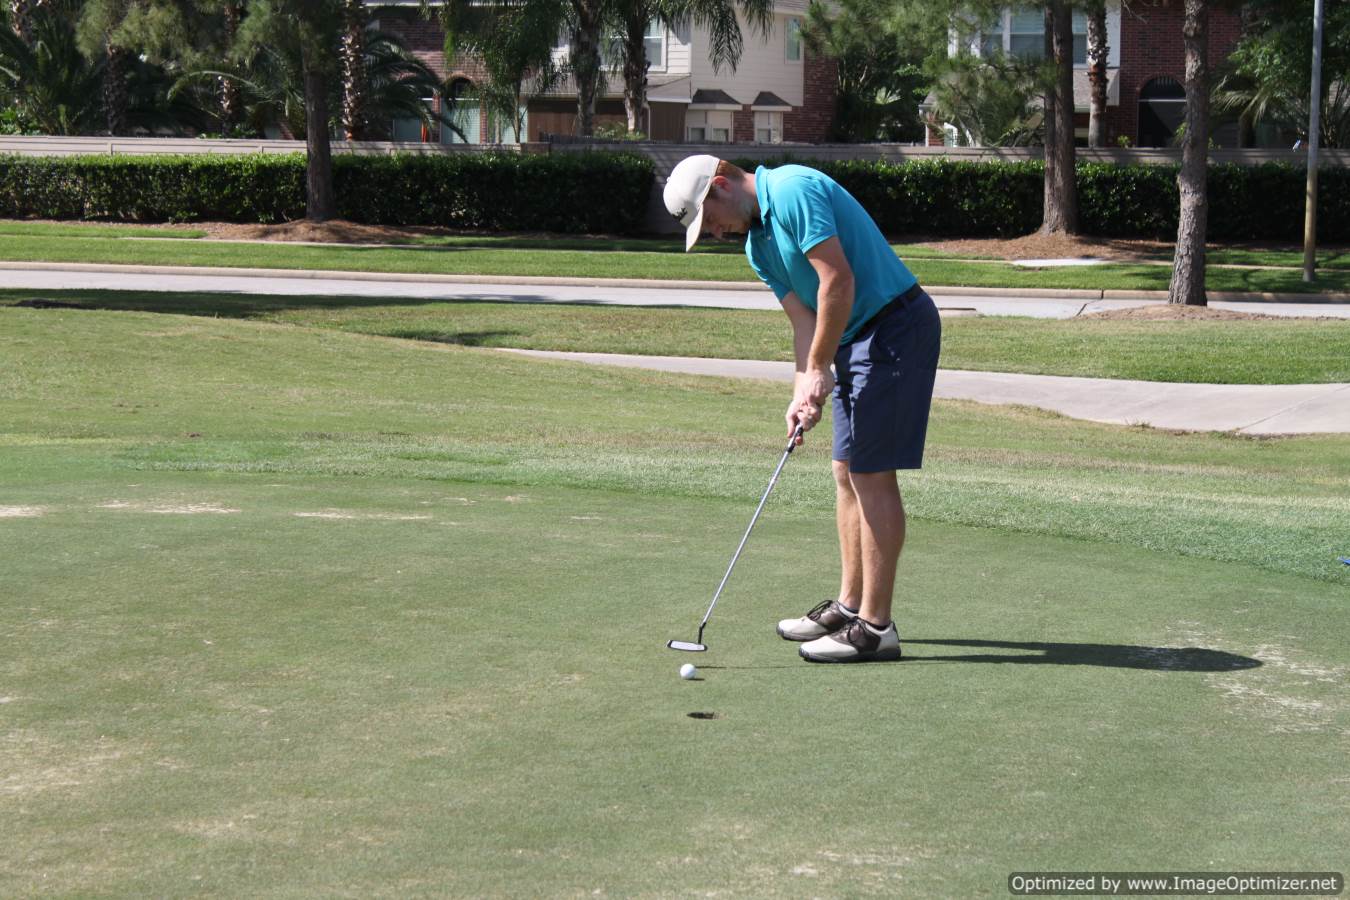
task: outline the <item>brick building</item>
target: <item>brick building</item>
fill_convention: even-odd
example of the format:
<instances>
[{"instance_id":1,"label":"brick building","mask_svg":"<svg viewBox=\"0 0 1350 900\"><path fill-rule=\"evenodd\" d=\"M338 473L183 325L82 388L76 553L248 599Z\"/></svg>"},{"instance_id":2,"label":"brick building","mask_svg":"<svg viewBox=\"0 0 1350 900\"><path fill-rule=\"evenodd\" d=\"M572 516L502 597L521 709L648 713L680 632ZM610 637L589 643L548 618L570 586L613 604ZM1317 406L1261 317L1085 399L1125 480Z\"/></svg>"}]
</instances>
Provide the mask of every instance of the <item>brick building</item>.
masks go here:
<instances>
[{"instance_id":1,"label":"brick building","mask_svg":"<svg viewBox=\"0 0 1350 900\"><path fill-rule=\"evenodd\" d=\"M1103 144L1116 147L1123 140L1130 146L1157 147L1170 145L1177 127L1184 121L1184 51L1182 34L1183 6L1180 0L1133 0L1122 10L1121 0L1107 0L1108 79ZM981 52L994 45L1010 53L1041 53L1044 41L1043 14L1038 8L1020 12L1009 7L999 22L974 38L970 49ZM1080 10L1073 11L1074 49L1074 94L1076 135L1080 144L1086 144L1090 97L1086 60L1086 17ZM1213 5L1209 17L1208 60L1212 71L1227 58L1240 36L1241 22L1237 8ZM928 144L939 145L958 142L955 127L935 122L929 126ZM1237 126L1228 123L1214 130L1213 140L1219 146L1237 146Z\"/></svg>"},{"instance_id":2,"label":"brick building","mask_svg":"<svg viewBox=\"0 0 1350 900\"><path fill-rule=\"evenodd\" d=\"M825 140L834 115L836 78L833 60L812 54L799 36L808 0L776 0L770 30L764 35L742 22L744 49L735 71L714 71L708 56L708 33L694 25L674 29L654 20L647 34L648 104L642 129L654 140L700 142L818 143ZM576 127L576 90L570 78L528 101L524 113L524 134L517 137L513 123L496 121L476 101L473 87L483 76L482 68L472 58L459 56L447 61L443 51L444 36L438 24L421 16L419 0L369 0L378 29L399 35L413 53L445 79L453 80L464 94L456 105L455 122L470 143L537 141L545 134L574 135ZM622 76L612 71L596 104L596 127L626 122ZM456 142L461 139L449 129L428 129L415 120L394 122L395 139ZM568 50L565 44L554 48L555 58L564 59Z\"/></svg>"}]
</instances>

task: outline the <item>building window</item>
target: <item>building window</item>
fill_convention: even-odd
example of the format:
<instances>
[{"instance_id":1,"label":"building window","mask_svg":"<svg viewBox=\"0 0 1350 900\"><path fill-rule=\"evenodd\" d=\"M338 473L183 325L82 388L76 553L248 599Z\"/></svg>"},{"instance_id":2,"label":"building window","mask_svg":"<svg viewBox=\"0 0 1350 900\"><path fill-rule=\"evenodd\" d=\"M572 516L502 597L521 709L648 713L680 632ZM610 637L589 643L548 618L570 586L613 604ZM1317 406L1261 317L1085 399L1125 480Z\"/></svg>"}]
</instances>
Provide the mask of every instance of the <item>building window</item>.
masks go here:
<instances>
[{"instance_id":1,"label":"building window","mask_svg":"<svg viewBox=\"0 0 1350 900\"><path fill-rule=\"evenodd\" d=\"M391 137L392 141L409 142L423 142L435 139L435 125L428 126L422 119L414 117L393 118L391 125ZM428 108L435 109L436 100L434 96L421 98Z\"/></svg>"},{"instance_id":2,"label":"building window","mask_svg":"<svg viewBox=\"0 0 1350 900\"><path fill-rule=\"evenodd\" d=\"M664 55L666 30L664 22L659 19L652 19L648 24L644 38L645 54L650 67L654 69L664 69L666 65Z\"/></svg>"},{"instance_id":3,"label":"building window","mask_svg":"<svg viewBox=\"0 0 1350 900\"><path fill-rule=\"evenodd\" d=\"M801 35L802 19L795 17L789 17L786 22L785 33L786 42L785 49L785 60L791 62L801 61Z\"/></svg>"},{"instance_id":4,"label":"building window","mask_svg":"<svg viewBox=\"0 0 1350 900\"><path fill-rule=\"evenodd\" d=\"M754 112L755 141L761 143L782 143L782 130L783 114L779 112Z\"/></svg>"},{"instance_id":5,"label":"building window","mask_svg":"<svg viewBox=\"0 0 1350 900\"><path fill-rule=\"evenodd\" d=\"M686 140L692 143L729 143L731 139L732 115L731 111L701 110L689 110L686 115Z\"/></svg>"},{"instance_id":6,"label":"building window","mask_svg":"<svg viewBox=\"0 0 1350 900\"><path fill-rule=\"evenodd\" d=\"M982 52L987 54L1000 49L1006 54L1026 58L1042 58L1045 54L1045 19L1043 9L1005 9L997 20L983 32L981 44ZM1072 10L1073 51L1073 65L1086 65L1087 43L1087 14L1079 10Z\"/></svg>"},{"instance_id":7,"label":"building window","mask_svg":"<svg viewBox=\"0 0 1350 900\"><path fill-rule=\"evenodd\" d=\"M470 90L462 93L457 97L450 113L450 118L463 133L462 138L450 128L442 126L440 143L446 144L469 143L481 143L481 138L479 101L475 92Z\"/></svg>"}]
</instances>

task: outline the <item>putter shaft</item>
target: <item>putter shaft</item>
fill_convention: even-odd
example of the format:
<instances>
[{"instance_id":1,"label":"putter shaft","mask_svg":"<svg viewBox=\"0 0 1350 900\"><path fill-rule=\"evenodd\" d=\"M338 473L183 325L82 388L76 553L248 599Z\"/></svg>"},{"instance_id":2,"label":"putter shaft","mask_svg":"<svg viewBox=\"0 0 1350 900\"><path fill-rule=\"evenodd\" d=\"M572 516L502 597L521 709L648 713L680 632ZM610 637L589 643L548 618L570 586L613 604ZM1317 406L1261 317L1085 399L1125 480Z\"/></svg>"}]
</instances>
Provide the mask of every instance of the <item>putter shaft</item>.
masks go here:
<instances>
[{"instance_id":1,"label":"putter shaft","mask_svg":"<svg viewBox=\"0 0 1350 900\"><path fill-rule=\"evenodd\" d=\"M739 545L735 552L699 627L698 642L702 644L702 634L723 590L757 520L788 458L796 446L798 440L805 430L799 425L793 434L780 460Z\"/></svg>"}]
</instances>

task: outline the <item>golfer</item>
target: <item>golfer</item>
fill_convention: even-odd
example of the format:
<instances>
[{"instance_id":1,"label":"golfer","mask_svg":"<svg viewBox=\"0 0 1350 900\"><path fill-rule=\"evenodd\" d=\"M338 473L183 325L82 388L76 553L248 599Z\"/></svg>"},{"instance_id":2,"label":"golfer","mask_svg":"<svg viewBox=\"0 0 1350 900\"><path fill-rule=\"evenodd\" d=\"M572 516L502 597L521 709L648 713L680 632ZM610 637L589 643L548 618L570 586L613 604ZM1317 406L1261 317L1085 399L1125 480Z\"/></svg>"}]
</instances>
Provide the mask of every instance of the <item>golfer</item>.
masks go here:
<instances>
[{"instance_id":1,"label":"golfer","mask_svg":"<svg viewBox=\"0 0 1350 900\"><path fill-rule=\"evenodd\" d=\"M940 321L935 304L892 250L871 217L849 193L825 174L805 166L758 167L752 175L712 155L695 155L682 160L669 175L663 196L667 209L686 229L686 251L706 232L719 239L726 233L746 234L746 253L752 269L774 292L792 324L795 365L794 394L786 412L788 436L819 423L827 396L832 399L834 480L842 575L839 593L797 618L780 621L778 635L801 644L800 656L815 662L899 660L902 651L891 611L897 564L905 537L905 515L896 470L920 469L940 347Z\"/></svg>"}]
</instances>

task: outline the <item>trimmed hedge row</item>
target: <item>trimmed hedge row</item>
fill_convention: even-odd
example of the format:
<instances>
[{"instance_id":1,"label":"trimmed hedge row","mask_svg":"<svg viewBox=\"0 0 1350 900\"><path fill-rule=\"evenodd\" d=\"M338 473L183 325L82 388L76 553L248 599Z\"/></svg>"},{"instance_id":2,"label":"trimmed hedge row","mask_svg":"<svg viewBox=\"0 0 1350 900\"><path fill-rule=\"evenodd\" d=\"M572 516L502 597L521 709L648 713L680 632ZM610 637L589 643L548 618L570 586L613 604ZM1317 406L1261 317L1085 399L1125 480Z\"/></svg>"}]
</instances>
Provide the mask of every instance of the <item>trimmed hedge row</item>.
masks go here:
<instances>
[{"instance_id":1,"label":"trimmed hedge row","mask_svg":"<svg viewBox=\"0 0 1350 900\"><path fill-rule=\"evenodd\" d=\"M756 164L774 166L796 161L825 171L854 195L877 221L882 230L890 235L1017 236L1037 230L1043 217L1043 162L1035 161L1000 163L967 163L938 159L895 164L882 161L821 161L781 158L772 160L738 159L736 163L751 172ZM1178 166L1081 163L1077 167L1080 223L1085 233L1100 236L1175 239L1179 207ZM1306 169L1275 163L1256 166L1210 165L1208 237L1229 240L1302 240ZM1350 242L1350 169L1322 168L1319 174L1318 233L1321 242Z\"/></svg>"},{"instance_id":2,"label":"trimmed hedge row","mask_svg":"<svg viewBox=\"0 0 1350 900\"><path fill-rule=\"evenodd\" d=\"M641 231L655 173L652 161L639 154L594 152L539 155L504 154L341 156L333 158L339 217L369 224L441 226L468 229L626 234ZM77 157L0 157L0 216L13 218L100 219L148 222L205 220L267 223L304 216L305 157L254 154L245 156ZM939 159L896 164L879 161L818 161L782 158L762 161L769 166L801 161L827 172L857 197L886 233L956 236L1016 236L1036 230L1042 219L1043 171L1042 162L970 163ZM1110 237L1175 237L1178 211L1177 166L1082 163L1077 168L1081 224L1085 233ZM1210 166L1209 238L1299 241L1303 222L1304 170L1283 164ZM1326 167L1320 174L1318 229L1321 242L1350 242L1350 169ZM738 158L737 164L752 171L758 161Z\"/></svg>"},{"instance_id":3,"label":"trimmed hedge row","mask_svg":"<svg viewBox=\"0 0 1350 900\"><path fill-rule=\"evenodd\" d=\"M369 156L340 156L333 159L338 216L369 224L438 226L471 229L597 233L634 233L642 227L654 177L654 163L639 154L593 153L544 155L496 154ZM242 156L74 157L0 157L0 216L15 218L98 219L150 222L205 220L266 223L301 218L305 211L305 156L264 154Z\"/></svg>"}]
</instances>

